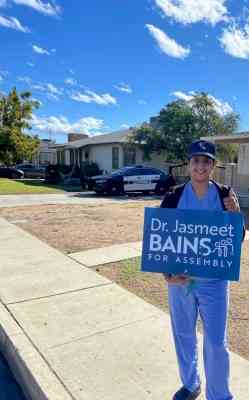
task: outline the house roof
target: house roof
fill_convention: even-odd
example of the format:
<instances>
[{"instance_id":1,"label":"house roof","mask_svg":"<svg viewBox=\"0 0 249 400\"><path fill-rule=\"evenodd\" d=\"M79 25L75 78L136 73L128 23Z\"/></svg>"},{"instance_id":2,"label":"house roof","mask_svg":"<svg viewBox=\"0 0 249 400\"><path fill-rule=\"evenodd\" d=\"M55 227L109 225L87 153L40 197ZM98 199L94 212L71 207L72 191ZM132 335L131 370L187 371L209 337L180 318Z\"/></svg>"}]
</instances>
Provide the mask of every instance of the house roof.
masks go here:
<instances>
[{"instance_id":1,"label":"house roof","mask_svg":"<svg viewBox=\"0 0 249 400\"><path fill-rule=\"evenodd\" d=\"M123 130L114 132L107 134L86 138L74 141L71 143L64 144L66 149L80 148L89 145L115 143L123 143L127 141L127 139L128 135L133 131L130 129L125 129L127 130Z\"/></svg>"},{"instance_id":2,"label":"house roof","mask_svg":"<svg viewBox=\"0 0 249 400\"><path fill-rule=\"evenodd\" d=\"M202 140L206 140L212 142L216 144L225 144L229 143L240 144L245 143L249 144L249 132L240 132L236 134L226 135L221 135L213 136L201 137Z\"/></svg>"}]
</instances>

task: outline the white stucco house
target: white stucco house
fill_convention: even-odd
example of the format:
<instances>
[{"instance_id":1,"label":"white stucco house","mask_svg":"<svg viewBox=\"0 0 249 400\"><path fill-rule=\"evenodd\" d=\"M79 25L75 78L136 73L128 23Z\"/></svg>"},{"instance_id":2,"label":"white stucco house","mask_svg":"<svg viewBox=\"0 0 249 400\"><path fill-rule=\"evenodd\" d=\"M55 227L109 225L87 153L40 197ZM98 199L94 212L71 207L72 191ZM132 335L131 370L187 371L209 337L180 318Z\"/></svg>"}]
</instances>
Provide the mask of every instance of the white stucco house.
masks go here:
<instances>
[{"instance_id":1,"label":"white stucco house","mask_svg":"<svg viewBox=\"0 0 249 400\"><path fill-rule=\"evenodd\" d=\"M32 163L38 166L45 166L49 164L53 164L56 163L56 151L54 148L55 143L48 139L42 139L39 146L37 153L34 154L32 158Z\"/></svg>"},{"instance_id":2,"label":"white stucco house","mask_svg":"<svg viewBox=\"0 0 249 400\"><path fill-rule=\"evenodd\" d=\"M231 135L202 137L201 139L208 140L216 144L231 144L231 143L239 145L238 158L237 164L227 164L226 166L225 183L230 185L234 187L237 191L249 195L249 132L241 132Z\"/></svg>"},{"instance_id":3,"label":"white stucco house","mask_svg":"<svg viewBox=\"0 0 249 400\"><path fill-rule=\"evenodd\" d=\"M105 173L109 173L124 166L140 164L149 165L163 169L167 172L167 166L162 155L154 155L150 161L143 160L143 151L136 146L128 144L128 137L131 132L131 129L117 131L112 133L89 137L86 135L80 139L76 141L78 135L74 135L72 141L72 134L69 143L56 145L54 147L56 151L56 162L66 165L80 164L85 161L96 162L101 170Z\"/></svg>"}]
</instances>

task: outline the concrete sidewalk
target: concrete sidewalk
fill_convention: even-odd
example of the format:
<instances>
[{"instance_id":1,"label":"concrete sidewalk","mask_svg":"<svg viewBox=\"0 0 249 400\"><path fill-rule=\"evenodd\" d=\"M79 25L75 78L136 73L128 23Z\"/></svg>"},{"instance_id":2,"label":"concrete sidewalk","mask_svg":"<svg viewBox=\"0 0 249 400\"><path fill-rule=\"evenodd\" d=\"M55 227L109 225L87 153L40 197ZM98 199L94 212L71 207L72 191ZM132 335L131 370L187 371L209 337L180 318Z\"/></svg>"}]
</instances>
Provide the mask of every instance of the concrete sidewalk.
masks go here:
<instances>
[{"instance_id":1,"label":"concrete sidewalk","mask_svg":"<svg viewBox=\"0 0 249 400\"><path fill-rule=\"evenodd\" d=\"M112 204L132 202L145 201L160 199L160 197L150 196L136 196L132 197L122 196L115 196L111 197L105 196L100 196L93 192L67 192L69 193L46 194L22 194L0 195L0 208L6 207L27 206L33 205L60 204L83 204L81 205L90 204Z\"/></svg>"},{"instance_id":2,"label":"concrete sidewalk","mask_svg":"<svg viewBox=\"0 0 249 400\"><path fill-rule=\"evenodd\" d=\"M27 206L31 205L52 204L71 204L94 203L99 202L99 198L93 194L82 192L67 192L69 193L45 194L24 194L0 195L0 208L5 207ZM108 198L101 199L104 203L108 203L113 201L112 199Z\"/></svg>"},{"instance_id":3,"label":"concrete sidewalk","mask_svg":"<svg viewBox=\"0 0 249 400\"><path fill-rule=\"evenodd\" d=\"M128 259L137 257L141 256L142 246L142 242L133 242L122 244L118 244L101 248L81 251L82 252L70 253L68 256L73 259L88 267L92 267L96 266Z\"/></svg>"},{"instance_id":4,"label":"concrete sidewalk","mask_svg":"<svg viewBox=\"0 0 249 400\"><path fill-rule=\"evenodd\" d=\"M175 356L171 339L169 319L166 314L132 294L28 234L19 228L0 218L0 295L2 303L0 307L0 345L28 399L43 400L126 400L130 399L143 400L171 400L172 394L179 386ZM244 400L248 397L249 389L248 373L249 362L232 353L232 386L236 400Z\"/></svg>"}]
</instances>

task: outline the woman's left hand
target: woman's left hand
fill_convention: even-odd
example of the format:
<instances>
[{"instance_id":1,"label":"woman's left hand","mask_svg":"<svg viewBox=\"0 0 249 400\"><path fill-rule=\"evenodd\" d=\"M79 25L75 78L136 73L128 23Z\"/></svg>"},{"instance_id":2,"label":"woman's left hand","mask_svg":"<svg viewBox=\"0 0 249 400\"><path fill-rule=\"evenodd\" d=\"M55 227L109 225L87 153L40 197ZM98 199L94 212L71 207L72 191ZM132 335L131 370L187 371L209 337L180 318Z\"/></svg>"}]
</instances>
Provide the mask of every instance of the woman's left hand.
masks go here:
<instances>
[{"instance_id":1,"label":"woman's left hand","mask_svg":"<svg viewBox=\"0 0 249 400\"><path fill-rule=\"evenodd\" d=\"M231 188L229 192L229 196L223 199L226 210L233 212L239 212L240 210L240 208L238 200L235 193L232 188Z\"/></svg>"}]
</instances>

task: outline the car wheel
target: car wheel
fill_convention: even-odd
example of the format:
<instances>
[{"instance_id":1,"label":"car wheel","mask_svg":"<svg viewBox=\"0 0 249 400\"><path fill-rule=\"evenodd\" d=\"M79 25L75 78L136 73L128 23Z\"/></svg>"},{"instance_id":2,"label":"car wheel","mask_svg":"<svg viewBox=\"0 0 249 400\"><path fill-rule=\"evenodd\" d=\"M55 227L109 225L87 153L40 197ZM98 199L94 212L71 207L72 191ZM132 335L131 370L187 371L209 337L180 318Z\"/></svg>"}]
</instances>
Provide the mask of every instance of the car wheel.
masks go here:
<instances>
[{"instance_id":1,"label":"car wheel","mask_svg":"<svg viewBox=\"0 0 249 400\"><path fill-rule=\"evenodd\" d=\"M122 192L120 188L116 185L111 186L108 190L108 194L110 195L117 196L121 194Z\"/></svg>"},{"instance_id":2,"label":"car wheel","mask_svg":"<svg viewBox=\"0 0 249 400\"><path fill-rule=\"evenodd\" d=\"M11 172L11 179L18 179L19 177L19 175L13 172L12 174Z\"/></svg>"}]
</instances>

